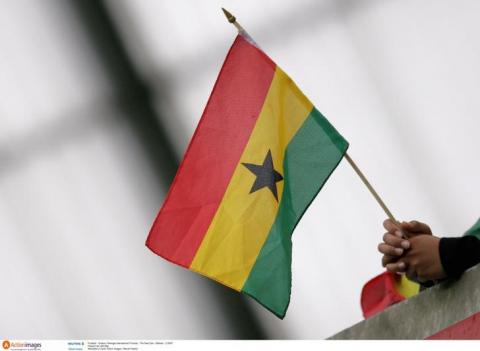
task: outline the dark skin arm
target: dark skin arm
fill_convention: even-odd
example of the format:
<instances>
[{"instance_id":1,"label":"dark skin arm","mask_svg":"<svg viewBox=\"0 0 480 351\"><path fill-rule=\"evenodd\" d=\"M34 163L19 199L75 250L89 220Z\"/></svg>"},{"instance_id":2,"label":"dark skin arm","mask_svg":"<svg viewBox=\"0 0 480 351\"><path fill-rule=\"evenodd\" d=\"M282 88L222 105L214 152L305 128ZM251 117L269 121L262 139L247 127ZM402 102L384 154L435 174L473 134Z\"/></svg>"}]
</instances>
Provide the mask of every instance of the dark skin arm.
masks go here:
<instances>
[{"instance_id":1,"label":"dark skin arm","mask_svg":"<svg viewBox=\"0 0 480 351\"><path fill-rule=\"evenodd\" d=\"M433 235L431 230L428 225L417 221L404 222L397 224L390 220L384 221L384 227L387 231L383 238L383 242L379 244L378 249L383 255L382 260L382 264L388 271L396 273L405 273L409 279L420 282L445 278L446 275L442 266L439 253L439 238Z\"/></svg>"}]
</instances>

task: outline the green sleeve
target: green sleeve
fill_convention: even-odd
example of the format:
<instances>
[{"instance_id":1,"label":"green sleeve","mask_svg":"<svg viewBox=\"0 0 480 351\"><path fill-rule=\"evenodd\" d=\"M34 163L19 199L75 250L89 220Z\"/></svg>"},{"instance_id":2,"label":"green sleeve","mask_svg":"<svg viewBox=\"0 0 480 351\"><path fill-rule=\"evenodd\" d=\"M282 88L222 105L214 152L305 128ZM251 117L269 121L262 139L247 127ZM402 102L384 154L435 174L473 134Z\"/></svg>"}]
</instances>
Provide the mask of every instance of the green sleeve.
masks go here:
<instances>
[{"instance_id":1,"label":"green sleeve","mask_svg":"<svg viewBox=\"0 0 480 351\"><path fill-rule=\"evenodd\" d=\"M480 218L470 229L465 232L464 236L470 235L473 236L478 237L476 238L480 239Z\"/></svg>"}]
</instances>

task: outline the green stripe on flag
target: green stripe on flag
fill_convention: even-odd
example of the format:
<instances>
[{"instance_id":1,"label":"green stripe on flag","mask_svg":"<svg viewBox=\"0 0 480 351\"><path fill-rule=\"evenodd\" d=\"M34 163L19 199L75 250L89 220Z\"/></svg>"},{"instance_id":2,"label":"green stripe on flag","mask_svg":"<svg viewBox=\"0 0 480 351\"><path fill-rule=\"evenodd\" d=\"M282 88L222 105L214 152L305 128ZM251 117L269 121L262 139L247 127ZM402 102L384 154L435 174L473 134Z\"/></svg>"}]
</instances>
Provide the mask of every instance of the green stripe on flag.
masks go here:
<instances>
[{"instance_id":1,"label":"green stripe on flag","mask_svg":"<svg viewBox=\"0 0 480 351\"><path fill-rule=\"evenodd\" d=\"M335 129L319 111L314 108L287 147L284 162L284 183L283 195L275 221L248 278L243 287L242 291L255 299L279 317L283 319L290 300L291 284L291 264L292 250L291 233L310 204L341 160L348 147L348 143Z\"/></svg>"},{"instance_id":2,"label":"green stripe on flag","mask_svg":"<svg viewBox=\"0 0 480 351\"><path fill-rule=\"evenodd\" d=\"M480 238L480 219L463 235L465 236L469 235L477 237L479 240Z\"/></svg>"}]
</instances>

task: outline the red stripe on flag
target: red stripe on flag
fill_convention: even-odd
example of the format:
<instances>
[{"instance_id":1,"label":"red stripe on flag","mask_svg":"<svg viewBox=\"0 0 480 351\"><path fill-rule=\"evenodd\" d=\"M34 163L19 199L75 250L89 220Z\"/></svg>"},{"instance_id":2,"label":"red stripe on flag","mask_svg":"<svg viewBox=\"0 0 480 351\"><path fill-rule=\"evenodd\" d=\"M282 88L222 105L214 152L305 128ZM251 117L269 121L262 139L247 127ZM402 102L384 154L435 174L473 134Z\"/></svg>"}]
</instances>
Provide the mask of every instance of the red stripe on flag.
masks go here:
<instances>
[{"instance_id":1,"label":"red stripe on flag","mask_svg":"<svg viewBox=\"0 0 480 351\"><path fill-rule=\"evenodd\" d=\"M366 319L382 311L388 307L406 299L396 291L394 281L395 277L393 273L387 272L383 272L383 273L375 277L366 283L363 288L361 294L361 305L363 314Z\"/></svg>"},{"instance_id":2,"label":"red stripe on flag","mask_svg":"<svg viewBox=\"0 0 480 351\"><path fill-rule=\"evenodd\" d=\"M166 199L154 223L147 240L146 245L153 251L166 259L185 267L189 267L199 246L220 203L259 115L275 72L276 65L261 51L249 43L241 36L237 36L226 58L203 114L176 175Z\"/></svg>"},{"instance_id":3,"label":"red stripe on flag","mask_svg":"<svg viewBox=\"0 0 480 351\"><path fill-rule=\"evenodd\" d=\"M446 340L450 339L457 340L480 340L480 313L476 313L471 316L457 323L452 325L433 335L426 339L433 340Z\"/></svg>"}]
</instances>

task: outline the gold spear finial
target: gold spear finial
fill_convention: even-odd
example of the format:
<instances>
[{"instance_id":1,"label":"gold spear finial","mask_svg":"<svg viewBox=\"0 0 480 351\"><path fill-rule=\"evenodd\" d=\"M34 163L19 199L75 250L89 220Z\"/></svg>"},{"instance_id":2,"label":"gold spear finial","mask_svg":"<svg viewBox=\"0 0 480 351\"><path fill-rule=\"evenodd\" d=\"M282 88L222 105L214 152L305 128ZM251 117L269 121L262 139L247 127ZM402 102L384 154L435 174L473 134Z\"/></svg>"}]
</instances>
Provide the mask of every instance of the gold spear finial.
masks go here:
<instances>
[{"instance_id":1,"label":"gold spear finial","mask_svg":"<svg viewBox=\"0 0 480 351\"><path fill-rule=\"evenodd\" d=\"M234 16L228 11L224 8L222 6L222 10L227 19L229 23L233 24L237 29L239 34L241 35L248 40L253 44L257 46L255 42L254 41L237 21L235 16Z\"/></svg>"},{"instance_id":2,"label":"gold spear finial","mask_svg":"<svg viewBox=\"0 0 480 351\"><path fill-rule=\"evenodd\" d=\"M235 15L234 17L229 11L228 11L224 8L222 6L222 10L226 17L229 23L235 23L236 21Z\"/></svg>"}]
</instances>

